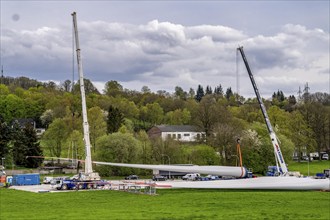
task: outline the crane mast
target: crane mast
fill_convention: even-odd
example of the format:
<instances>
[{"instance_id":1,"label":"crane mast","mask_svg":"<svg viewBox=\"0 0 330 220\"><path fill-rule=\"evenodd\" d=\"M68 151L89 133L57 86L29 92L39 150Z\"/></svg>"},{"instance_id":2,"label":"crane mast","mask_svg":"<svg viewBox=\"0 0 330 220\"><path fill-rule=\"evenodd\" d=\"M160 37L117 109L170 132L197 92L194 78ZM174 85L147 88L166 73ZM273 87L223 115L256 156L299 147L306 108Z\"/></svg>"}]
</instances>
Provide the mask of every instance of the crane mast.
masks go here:
<instances>
[{"instance_id":1,"label":"crane mast","mask_svg":"<svg viewBox=\"0 0 330 220\"><path fill-rule=\"evenodd\" d=\"M79 77L81 96L82 105L83 127L84 134L85 152L85 171L83 179L90 180L95 180L100 179L98 173L94 173L92 169L91 151L91 147L89 133L89 127L87 113L86 100L84 84L83 69L81 58L80 48L79 44L78 31L76 15L76 11L72 13L73 20L76 48L77 60Z\"/></svg>"},{"instance_id":2,"label":"crane mast","mask_svg":"<svg viewBox=\"0 0 330 220\"><path fill-rule=\"evenodd\" d=\"M277 167L277 171L285 175L288 171L287 167L285 163L284 158L281 151L276 134L275 133L270 122L266 109L262 100L256 83L250 68L246 57L243 50L243 46L237 48L239 51L241 55L248 73L258 101L261 110L271 139L274 150L275 158ZM278 164L279 164L281 168L281 172L278 167L279 167Z\"/></svg>"}]
</instances>

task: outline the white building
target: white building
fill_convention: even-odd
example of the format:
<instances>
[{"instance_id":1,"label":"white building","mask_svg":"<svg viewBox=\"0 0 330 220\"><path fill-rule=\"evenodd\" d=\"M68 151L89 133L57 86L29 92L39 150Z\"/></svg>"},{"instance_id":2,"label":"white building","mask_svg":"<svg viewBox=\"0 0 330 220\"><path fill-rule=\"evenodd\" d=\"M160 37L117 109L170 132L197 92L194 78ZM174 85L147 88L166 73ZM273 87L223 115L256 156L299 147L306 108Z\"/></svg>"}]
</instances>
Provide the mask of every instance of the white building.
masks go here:
<instances>
[{"instance_id":1,"label":"white building","mask_svg":"<svg viewBox=\"0 0 330 220\"><path fill-rule=\"evenodd\" d=\"M153 127L147 132L150 138L161 137L163 141L164 140L171 139L184 142L192 142L201 141L205 140L205 132L201 131L198 127L189 125L158 125L160 126L155 126Z\"/></svg>"}]
</instances>

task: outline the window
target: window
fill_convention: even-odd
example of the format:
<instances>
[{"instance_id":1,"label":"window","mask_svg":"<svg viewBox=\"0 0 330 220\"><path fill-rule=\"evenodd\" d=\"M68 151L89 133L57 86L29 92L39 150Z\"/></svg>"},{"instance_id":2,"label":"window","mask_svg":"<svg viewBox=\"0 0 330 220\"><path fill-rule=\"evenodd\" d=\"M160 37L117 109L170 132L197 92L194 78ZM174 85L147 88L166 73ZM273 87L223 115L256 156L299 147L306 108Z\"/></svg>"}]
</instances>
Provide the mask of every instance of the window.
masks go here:
<instances>
[{"instance_id":1,"label":"window","mask_svg":"<svg viewBox=\"0 0 330 220\"><path fill-rule=\"evenodd\" d=\"M181 139L181 134L178 134L178 139Z\"/></svg>"},{"instance_id":2,"label":"window","mask_svg":"<svg viewBox=\"0 0 330 220\"><path fill-rule=\"evenodd\" d=\"M167 136L169 140L171 138L171 134L169 134Z\"/></svg>"},{"instance_id":3,"label":"window","mask_svg":"<svg viewBox=\"0 0 330 220\"><path fill-rule=\"evenodd\" d=\"M172 136L174 140L176 138L176 134L174 134Z\"/></svg>"},{"instance_id":4,"label":"window","mask_svg":"<svg viewBox=\"0 0 330 220\"><path fill-rule=\"evenodd\" d=\"M184 136L186 137L191 135L189 133L185 133Z\"/></svg>"}]
</instances>

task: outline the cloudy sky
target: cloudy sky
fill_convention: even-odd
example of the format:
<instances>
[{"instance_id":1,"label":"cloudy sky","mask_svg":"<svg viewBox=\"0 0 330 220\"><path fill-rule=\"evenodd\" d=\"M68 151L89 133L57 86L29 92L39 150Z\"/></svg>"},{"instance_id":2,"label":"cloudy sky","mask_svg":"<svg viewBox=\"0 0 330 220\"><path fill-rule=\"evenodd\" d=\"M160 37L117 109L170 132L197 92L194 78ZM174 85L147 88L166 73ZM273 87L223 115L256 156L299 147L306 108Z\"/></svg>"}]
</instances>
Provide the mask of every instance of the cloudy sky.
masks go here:
<instances>
[{"instance_id":1,"label":"cloudy sky","mask_svg":"<svg viewBox=\"0 0 330 220\"><path fill-rule=\"evenodd\" d=\"M282 90L285 95L297 95L298 89L308 82L311 92L329 92L330 83L329 62L329 1L306 0L302 1L104 1L7 1L1 0L1 62L5 76L24 76L43 81L53 80L59 83L72 78L73 61L72 42L72 12L77 11L78 26L85 78L90 79L101 91L105 82L116 79L126 89L141 91L142 86L148 86L152 91L165 90L173 93L175 86L180 86L187 91L191 88L196 89L199 83L205 87L209 85L213 88L220 84L225 88L231 87L236 92L239 84L239 94L248 97L253 97L254 93L240 55L237 60L236 48L242 44L262 95L267 99L274 91ZM75 73L75 79L79 78Z\"/></svg>"}]
</instances>

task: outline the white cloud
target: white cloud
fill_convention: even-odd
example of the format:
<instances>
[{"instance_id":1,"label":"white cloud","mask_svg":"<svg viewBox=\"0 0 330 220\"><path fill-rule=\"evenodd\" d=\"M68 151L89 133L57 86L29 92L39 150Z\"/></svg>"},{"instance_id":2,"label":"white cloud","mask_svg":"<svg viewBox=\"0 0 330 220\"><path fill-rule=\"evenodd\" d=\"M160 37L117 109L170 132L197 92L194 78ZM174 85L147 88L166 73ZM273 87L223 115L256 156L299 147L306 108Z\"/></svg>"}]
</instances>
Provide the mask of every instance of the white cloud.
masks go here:
<instances>
[{"instance_id":1,"label":"white cloud","mask_svg":"<svg viewBox=\"0 0 330 220\"><path fill-rule=\"evenodd\" d=\"M236 48L239 44L244 46L247 58L254 73L259 82L263 94L268 95L280 89L287 93L300 86L305 82L311 82L319 87L314 90L328 92L326 83L329 78L324 72L329 74L329 33L319 29L309 29L304 26L290 24L283 26L282 31L270 36L259 35L255 36L249 36L241 31L233 28L224 26L202 25L189 26L153 20L143 25L138 25L123 23L115 23L102 21L82 22L78 24L85 76L97 84L97 88L101 91L105 81L116 80L129 89L140 90L144 84L154 91L161 90L173 91L176 86L180 86L188 91L190 87L196 89L199 83L204 86L209 85L213 88L221 83L224 88L231 87L236 89ZM11 73L24 75L42 80L52 79L62 81L71 78L72 50L71 28L67 26L45 27L32 30L3 29L1 39L1 52L4 65ZM240 67L240 74L241 94L251 94L251 87L244 67ZM240 56L238 61L242 63Z\"/></svg>"}]
</instances>

